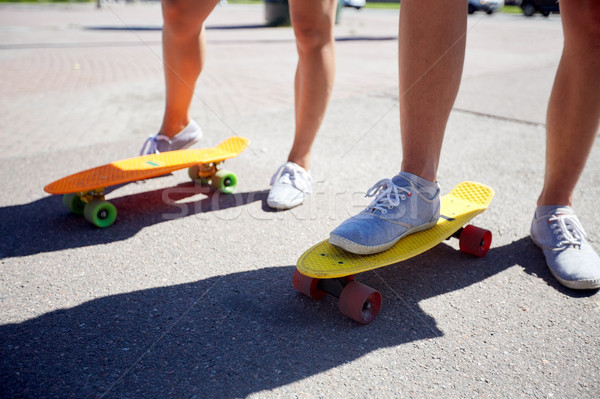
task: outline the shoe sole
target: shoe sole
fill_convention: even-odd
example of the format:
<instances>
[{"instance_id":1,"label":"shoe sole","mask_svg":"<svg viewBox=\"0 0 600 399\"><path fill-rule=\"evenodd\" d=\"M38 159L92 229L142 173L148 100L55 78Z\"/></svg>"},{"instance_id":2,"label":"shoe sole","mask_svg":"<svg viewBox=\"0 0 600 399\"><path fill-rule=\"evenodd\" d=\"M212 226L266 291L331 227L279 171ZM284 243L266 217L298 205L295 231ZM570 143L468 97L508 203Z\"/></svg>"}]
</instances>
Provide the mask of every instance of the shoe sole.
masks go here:
<instances>
[{"instance_id":1,"label":"shoe sole","mask_svg":"<svg viewBox=\"0 0 600 399\"><path fill-rule=\"evenodd\" d=\"M574 280L566 280L557 275L551 267L547 264L546 264L551 273L557 281L567 288L578 290L591 290L600 288L600 279ZM533 242L536 246L542 250L543 248L536 240L530 232L530 237Z\"/></svg>"},{"instance_id":2,"label":"shoe sole","mask_svg":"<svg viewBox=\"0 0 600 399\"><path fill-rule=\"evenodd\" d=\"M338 235L330 234L329 243L333 245L341 248L348 252L360 255L369 255L382 252L390 248L403 238L414 233L432 228L437 224L437 220L427 224L419 226L407 231L402 235L388 243L375 246L365 246L354 242Z\"/></svg>"},{"instance_id":3,"label":"shoe sole","mask_svg":"<svg viewBox=\"0 0 600 399\"><path fill-rule=\"evenodd\" d=\"M303 204L303 200L298 203L292 204L283 204L271 202L267 200L267 205L271 208L277 210L288 210L296 207Z\"/></svg>"},{"instance_id":4,"label":"shoe sole","mask_svg":"<svg viewBox=\"0 0 600 399\"><path fill-rule=\"evenodd\" d=\"M297 196L296 198L298 199L294 202L284 203L275 201L271 199L269 194L266 202L269 207L273 209L280 210L288 210L296 207L303 204L308 195L308 194L305 193L303 197Z\"/></svg>"},{"instance_id":5,"label":"shoe sole","mask_svg":"<svg viewBox=\"0 0 600 399\"><path fill-rule=\"evenodd\" d=\"M563 279L556 274L554 272L551 268L549 268L550 272L556 279L558 281L563 285L569 288L577 290L591 290L600 288L600 279L584 280L571 280L573 281Z\"/></svg>"}]
</instances>

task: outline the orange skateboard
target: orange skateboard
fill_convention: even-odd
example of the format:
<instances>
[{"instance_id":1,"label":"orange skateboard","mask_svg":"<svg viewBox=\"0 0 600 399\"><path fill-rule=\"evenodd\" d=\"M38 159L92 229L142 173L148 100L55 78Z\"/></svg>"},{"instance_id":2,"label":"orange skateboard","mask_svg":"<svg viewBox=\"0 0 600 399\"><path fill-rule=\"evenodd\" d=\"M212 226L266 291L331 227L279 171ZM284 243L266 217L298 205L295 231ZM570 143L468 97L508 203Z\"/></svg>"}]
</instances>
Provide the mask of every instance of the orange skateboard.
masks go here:
<instances>
[{"instance_id":1,"label":"orange skateboard","mask_svg":"<svg viewBox=\"0 0 600 399\"><path fill-rule=\"evenodd\" d=\"M459 238L460 251L479 257L485 256L491 244L492 236L490 231L466 224L473 218L487 209L494 195L493 189L483 184L472 182L463 182L454 187L452 191L441 198L441 215L436 225L429 229L407 236L386 251L370 255L355 255L332 245L326 240L307 250L299 259L293 277L293 287L314 299L320 299L329 294L339 298L338 306L341 313L362 324L367 324L374 320L380 309L382 300L379 292L354 280L355 274L398 263L418 255L432 248L443 241L453 237Z\"/></svg>"},{"instance_id":2,"label":"orange skateboard","mask_svg":"<svg viewBox=\"0 0 600 399\"><path fill-rule=\"evenodd\" d=\"M108 227L116 220L117 212L115 206L105 200L105 188L112 186L152 178L167 174L180 169L189 168L189 174L191 178L203 185L210 185L223 193L232 193L237 185L237 176L232 172L220 169L220 164L227 159L237 156L248 146L249 140L240 136L228 138L214 148L180 150L142 156L118 161L80 172L60 179L46 186L44 190L51 194L63 194L63 203L68 209L77 214L83 214L87 220L98 227Z\"/></svg>"}]
</instances>

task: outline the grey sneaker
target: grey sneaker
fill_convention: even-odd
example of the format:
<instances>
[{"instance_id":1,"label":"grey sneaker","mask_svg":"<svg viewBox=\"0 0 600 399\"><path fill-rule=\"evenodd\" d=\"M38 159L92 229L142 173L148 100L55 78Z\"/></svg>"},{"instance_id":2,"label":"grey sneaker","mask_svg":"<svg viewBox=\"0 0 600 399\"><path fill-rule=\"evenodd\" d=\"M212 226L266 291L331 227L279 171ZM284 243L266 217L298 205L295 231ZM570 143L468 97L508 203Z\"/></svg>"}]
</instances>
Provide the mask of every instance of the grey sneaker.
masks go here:
<instances>
[{"instance_id":1,"label":"grey sneaker","mask_svg":"<svg viewBox=\"0 0 600 399\"><path fill-rule=\"evenodd\" d=\"M543 206L537 208L534 217L531 228L531 237L534 243L542 249L551 272L558 281L565 286L574 289L595 289L600 288L600 257L586 241L586 234L580 222L570 206Z\"/></svg>"},{"instance_id":2,"label":"grey sneaker","mask_svg":"<svg viewBox=\"0 0 600 399\"><path fill-rule=\"evenodd\" d=\"M171 138L160 134L157 134L146 139L139 155L144 155L177 150L185 149L196 143L202 136L202 131L198 124L195 121L191 120L189 124L181 131Z\"/></svg>"},{"instance_id":3,"label":"grey sneaker","mask_svg":"<svg viewBox=\"0 0 600 399\"><path fill-rule=\"evenodd\" d=\"M440 191L439 184L428 181L417 176L406 172L402 172L392 179L385 179L378 182L367 192L366 197L376 197L369 206L359 214L348 219L330 233L329 243L350 252L363 255L377 253L388 249L405 236L435 226L440 215Z\"/></svg>"},{"instance_id":4,"label":"grey sneaker","mask_svg":"<svg viewBox=\"0 0 600 399\"><path fill-rule=\"evenodd\" d=\"M309 172L300 166L293 162L287 162L279 168L273 176L271 182L271 188L267 200L267 204L272 208L283 210L292 208L303 203L304 199L312 192L312 178Z\"/></svg>"}]
</instances>

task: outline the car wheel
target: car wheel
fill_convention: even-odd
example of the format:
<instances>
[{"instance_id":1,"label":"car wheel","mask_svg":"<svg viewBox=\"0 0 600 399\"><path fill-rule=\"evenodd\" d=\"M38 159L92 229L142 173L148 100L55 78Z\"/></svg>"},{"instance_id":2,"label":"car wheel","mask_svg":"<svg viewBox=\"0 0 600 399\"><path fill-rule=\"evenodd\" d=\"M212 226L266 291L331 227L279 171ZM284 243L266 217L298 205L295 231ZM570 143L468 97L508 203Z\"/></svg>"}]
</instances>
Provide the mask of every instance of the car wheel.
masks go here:
<instances>
[{"instance_id":1,"label":"car wheel","mask_svg":"<svg viewBox=\"0 0 600 399\"><path fill-rule=\"evenodd\" d=\"M521 6L522 8L522 10L525 16L530 17L534 15L536 11L535 7L531 4L525 4Z\"/></svg>"},{"instance_id":2,"label":"car wheel","mask_svg":"<svg viewBox=\"0 0 600 399\"><path fill-rule=\"evenodd\" d=\"M468 7L468 13L471 14L472 14L476 11L475 7L469 4Z\"/></svg>"}]
</instances>

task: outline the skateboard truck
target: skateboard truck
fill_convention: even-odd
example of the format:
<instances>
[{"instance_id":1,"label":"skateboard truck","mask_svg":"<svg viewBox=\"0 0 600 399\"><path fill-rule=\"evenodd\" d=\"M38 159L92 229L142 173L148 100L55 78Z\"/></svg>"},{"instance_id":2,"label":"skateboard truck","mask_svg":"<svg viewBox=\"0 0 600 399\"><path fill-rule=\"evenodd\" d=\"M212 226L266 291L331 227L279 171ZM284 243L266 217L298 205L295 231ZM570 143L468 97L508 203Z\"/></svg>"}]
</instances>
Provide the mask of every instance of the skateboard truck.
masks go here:
<instances>
[{"instance_id":1,"label":"skateboard truck","mask_svg":"<svg viewBox=\"0 0 600 399\"><path fill-rule=\"evenodd\" d=\"M229 194L233 192L238 184L237 175L233 172L218 168L218 166L224 162L221 162L195 165L188 169L188 175L193 180L204 186L211 186L215 189L224 193Z\"/></svg>"},{"instance_id":2,"label":"skateboard truck","mask_svg":"<svg viewBox=\"0 0 600 399\"><path fill-rule=\"evenodd\" d=\"M322 299L328 294L338 298L338 308L341 313L363 325L371 323L377 316L380 310L382 302L382 296L377 290L355 281L353 275L337 278L331 278L321 279L308 277L295 270L293 277L293 285L296 290L316 300Z\"/></svg>"},{"instance_id":3,"label":"skateboard truck","mask_svg":"<svg viewBox=\"0 0 600 399\"><path fill-rule=\"evenodd\" d=\"M218 171L217 165L221 163L210 163L208 164L202 164L198 165L197 169L196 169L192 167L189 169L192 178L195 179L199 177L208 179ZM196 176L193 176L192 170L197 172Z\"/></svg>"}]
</instances>

